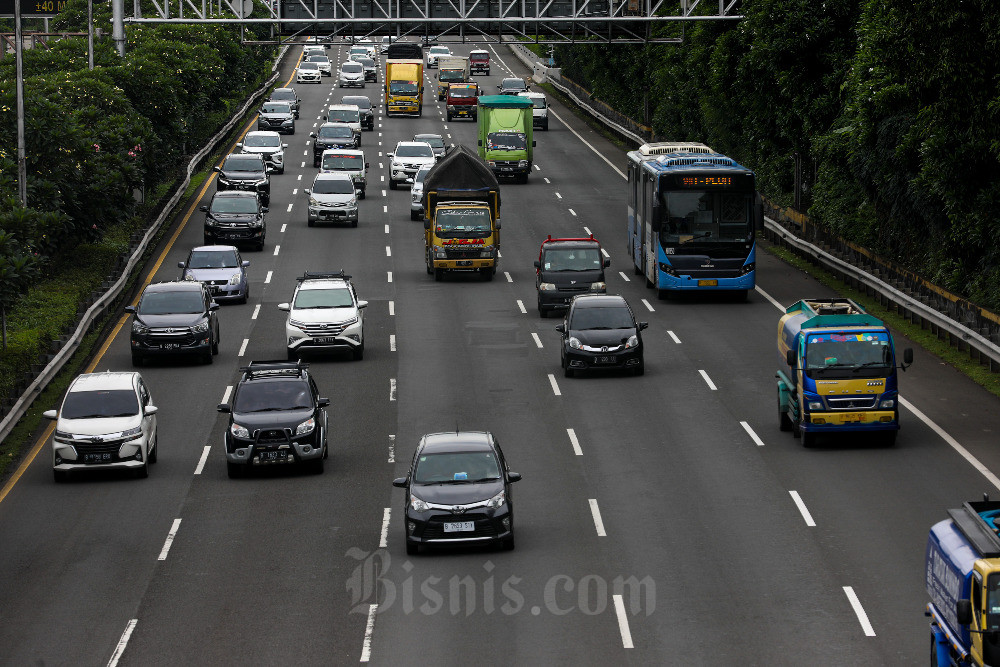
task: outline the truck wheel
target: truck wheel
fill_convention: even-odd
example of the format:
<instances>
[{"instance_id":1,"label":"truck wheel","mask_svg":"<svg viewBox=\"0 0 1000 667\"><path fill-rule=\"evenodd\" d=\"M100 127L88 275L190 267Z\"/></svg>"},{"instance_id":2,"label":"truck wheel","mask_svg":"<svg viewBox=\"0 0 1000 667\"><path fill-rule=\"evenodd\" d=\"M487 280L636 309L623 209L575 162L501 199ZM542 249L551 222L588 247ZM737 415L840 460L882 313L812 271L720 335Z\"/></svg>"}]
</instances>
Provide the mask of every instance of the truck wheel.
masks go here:
<instances>
[{"instance_id":1,"label":"truck wheel","mask_svg":"<svg viewBox=\"0 0 1000 667\"><path fill-rule=\"evenodd\" d=\"M434 275L435 281L439 282L443 281L444 271L443 269L437 268L438 269L434 269Z\"/></svg>"},{"instance_id":2,"label":"truck wheel","mask_svg":"<svg viewBox=\"0 0 1000 667\"><path fill-rule=\"evenodd\" d=\"M884 442L886 447L894 447L897 439L898 431L889 431L885 436Z\"/></svg>"},{"instance_id":3,"label":"truck wheel","mask_svg":"<svg viewBox=\"0 0 1000 667\"><path fill-rule=\"evenodd\" d=\"M491 281L493 277L494 273L492 267L487 267L479 270L484 281Z\"/></svg>"},{"instance_id":4,"label":"truck wheel","mask_svg":"<svg viewBox=\"0 0 1000 667\"><path fill-rule=\"evenodd\" d=\"M664 289L658 289L657 292L658 300L665 301L669 300L669 291Z\"/></svg>"},{"instance_id":5,"label":"truck wheel","mask_svg":"<svg viewBox=\"0 0 1000 667\"><path fill-rule=\"evenodd\" d=\"M794 425L792 421L788 416L787 412L782 412L779 408L779 431L785 432L792 431Z\"/></svg>"},{"instance_id":6,"label":"truck wheel","mask_svg":"<svg viewBox=\"0 0 1000 667\"><path fill-rule=\"evenodd\" d=\"M801 441L804 448L813 448L816 444L817 436L815 433L807 432L801 432Z\"/></svg>"},{"instance_id":7,"label":"truck wheel","mask_svg":"<svg viewBox=\"0 0 1000 667\"><path fill-rule=\"evenodd\" d=\"M447 113L447 121L450 122L452 121L452 117L451 113Z\"/></svg>"},{"instance_id":8,"label":"truck wheel","mask_svg":"<svg viewBox=\"0 0 1000 667\"><path fill-rule=\"evenodd\" d=\"M419 212L411 210L410 214L410 218L412 222L413 221L419 220Z\"/></svg>"}]
</instances>

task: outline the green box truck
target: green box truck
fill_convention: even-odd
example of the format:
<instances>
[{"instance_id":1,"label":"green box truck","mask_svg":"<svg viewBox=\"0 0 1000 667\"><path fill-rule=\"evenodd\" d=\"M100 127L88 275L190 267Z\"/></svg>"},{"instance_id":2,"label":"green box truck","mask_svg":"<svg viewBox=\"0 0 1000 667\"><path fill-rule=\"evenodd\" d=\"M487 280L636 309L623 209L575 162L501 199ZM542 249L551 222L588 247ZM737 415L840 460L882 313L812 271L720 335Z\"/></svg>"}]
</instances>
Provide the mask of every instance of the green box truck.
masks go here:
<instances>
[{"instance_id":1,"label":"green box truck","mask_svg":"<svg viewBox=\"0 0 1000 667\"><path fill-rule=\"evenodd\" d=\"M506 95L493 95L478 97L478 154L489 166L497 177L510 177L521 183L526 183L532 167L534 142L533 135L532 103L530 99Z\"/></svg>"}]
</instances>

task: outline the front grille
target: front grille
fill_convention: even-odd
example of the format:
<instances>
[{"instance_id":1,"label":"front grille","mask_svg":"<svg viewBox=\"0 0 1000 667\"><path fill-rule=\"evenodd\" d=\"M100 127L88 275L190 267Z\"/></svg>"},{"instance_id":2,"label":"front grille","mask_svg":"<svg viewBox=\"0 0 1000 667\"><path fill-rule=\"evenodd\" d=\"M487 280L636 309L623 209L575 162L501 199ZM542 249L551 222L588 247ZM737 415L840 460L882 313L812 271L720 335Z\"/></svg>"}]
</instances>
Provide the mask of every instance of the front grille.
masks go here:
<instances>
[{"instance_id":1,"label":"front grille","mask_svg":"<svg viewBox=\"0 0 1000 667\"><path fill-rule=\"evenodd\" d=\"M572 295L584 293L590 291L590 285L588 284L581 285L569 286L570 287L562 286L558 287L557 291L562 295Z\"/></svg>"},{"instance_id":2,"label":"front grille","mask_svg":"<svg viewBox=\"0 0 1000 667\"><path fill-rule=\"evenodd\" d=\"M347 328L348 324L308 324L300 328L310 337L326 337L339 335Z\"/></svg>"},{"instance_id":3,"label":"front grille","mask_svg":"<svg viewBox=\"0 0 1000 667\"><path fill-rule=\"evenodd\" d=\"M446 251L447 259L477 259L481 258L481 249L471 250L461 250L447 249Z\"/></svg>"},{"instance_id":4,"label":"front grille","mask_svg":"<svg viewBox=\"0 0 1000 667\"><path fill-rule=\"evenodd\" d=\"M425 539L460 539L498 537L497 525L495 521L488 519L484 514L456 514L448 516L433 516L425 526L422 536ZM475 531L452 532L445 533L443 525L446 522L463 522L466 521L475 521Z\"/></svg>"},{"instance_id":5,"label":"front grille","mask_svg":"<svg viewBox=\"0 0 1000 667\"><path fill-rule=\"evenodd\" d=\"M827 398L826 400L829 408L833 410L866 410L874 408L878 399L875 397L862 396L864 397Z\"/></svg>"},{"instance_id":6,"label":"front grille","mask_svg":"<svg viewBox=\"0 0 1000 667\"><path fill-rule=\"evenodd\" d=\"M504 161L496 160L495 163L496 167L503 167L514 168L518 167L518 161Z\"/></svg>"},{"instance_id":7,"label":"front grille","mask_svg":"<svg viewBox=\"0 0 1000 667\"><path fill-rule=\"evenodd\" d=\"M81 458L86 454L104 454L108 453L113 454L116 458L121 446L125 441L124 439L118 439L99 443L94 443L74 441L73 446Z\"/></svg>"},{"instance_id":8,"label":"front grille","mask_svg":"<svg viewBox=\"0 0 1000 667\"><path fill-rule=\"evenodd\" d=\"M264 446L280 444L288 444L290 440L287 429L262 429L257 431L257 444Z\"/></svg>"}]
</instances>

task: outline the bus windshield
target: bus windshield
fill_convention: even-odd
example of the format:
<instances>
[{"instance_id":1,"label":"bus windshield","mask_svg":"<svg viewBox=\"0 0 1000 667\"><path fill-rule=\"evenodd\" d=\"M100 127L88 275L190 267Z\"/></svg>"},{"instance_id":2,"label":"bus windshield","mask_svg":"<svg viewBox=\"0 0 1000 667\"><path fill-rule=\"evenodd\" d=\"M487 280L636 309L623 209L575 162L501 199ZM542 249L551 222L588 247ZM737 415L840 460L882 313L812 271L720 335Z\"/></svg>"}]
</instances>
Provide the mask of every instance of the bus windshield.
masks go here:
<instances>
[{"instance_id":1,"label":"bus windshield","mask_svg":"<svg viewBox=\"0 0 1000 667\"><path fill-rule=\"evenodd\" d=\"M682 191L666 193L663 223L660 233L660 240L663 247L691 244L745 243L749 241L752 233L752 215L753 197L751 193L739 192Z\"/></svg>"}]
</instances>

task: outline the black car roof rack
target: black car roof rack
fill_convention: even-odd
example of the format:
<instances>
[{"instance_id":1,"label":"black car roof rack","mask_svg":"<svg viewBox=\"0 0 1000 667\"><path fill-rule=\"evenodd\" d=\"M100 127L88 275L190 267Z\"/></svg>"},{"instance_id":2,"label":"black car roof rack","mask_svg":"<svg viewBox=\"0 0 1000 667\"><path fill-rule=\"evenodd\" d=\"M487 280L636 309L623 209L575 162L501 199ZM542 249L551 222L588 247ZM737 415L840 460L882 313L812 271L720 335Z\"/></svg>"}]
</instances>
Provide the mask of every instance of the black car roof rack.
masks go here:
<instances>
[{"instance_id":1,"label":"black car roof rack","mask_svg":"<svg viewBox=\"0 0 1000 667\"><path fill-rule=\"evenodd\" d=\"M307 271L301 276L297 278L298 281L302 281L314 279L336 279L351 280L352 276L345 274L343 269L338 272L313 272Z\"/></svg>"},{"instance_id":2,"label":"black car roof rack","mask_svg":"<svg viewBox=\"0 0 1000 667\"><path fill-rule=\"evenodd\" d=\"M301 361L268 360L264 361L251 361L249 365L240 368L240 370L248 379L257 376L266 375L270 376L279 375L300 375L308 368L308 364Z\"/></svg>"}]
</instances>

